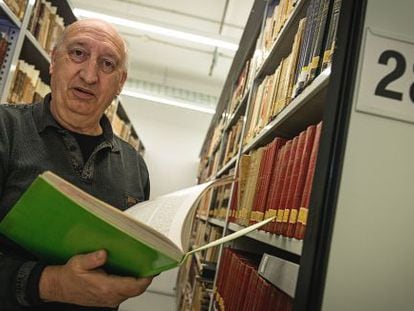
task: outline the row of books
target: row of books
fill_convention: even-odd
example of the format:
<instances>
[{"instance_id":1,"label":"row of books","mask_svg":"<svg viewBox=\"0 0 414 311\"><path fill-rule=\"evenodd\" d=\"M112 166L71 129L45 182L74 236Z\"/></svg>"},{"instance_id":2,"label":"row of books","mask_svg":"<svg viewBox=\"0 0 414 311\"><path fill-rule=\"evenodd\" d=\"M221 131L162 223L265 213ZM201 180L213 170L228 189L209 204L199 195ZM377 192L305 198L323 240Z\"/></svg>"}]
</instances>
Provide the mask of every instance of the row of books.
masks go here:
<instances>
[{"instance_id":1,"label":"row of books","mask_svg":"<svg viewBox=\"0 0 414 311\"><path fill-rule=\"evenodd\" d=\"M117 115L118 105L118 100L113 100L111 104L105 111L105 113L112 125L113 132L119 137L127 142L133 146L136 150L140 150L142 148L142 144L138 137L134 136L132 132L133 131L131 123L125 121Z\"/></svg>"},{"instance_id":2,"label":"row of books","mask_svg":"<svg viewBox=\"0 0 414 311\"><path fill-rule=\"evenodd\" d=\"M236 124L231 127L230 131L226 134L225 139L222 143L224 152L221 163L219 163L218 167L221 167L227 163L234 157L237 155L239 148L244 121L241 117L236 123Z\"/></svg>"},{"instance_id":3,"label":"row of books","mask_svg":"<svg viewBox=\"0 0 414 311\"><path fill-rule=\"evenodd\" d=\"M245 97L257 70L267 56L283 25L292 12L296 3L296 0L281 0L277 5L276 2L271 2L269 5L270 16L266 18L265 27L258 40L256 46L256 52L245 64L235 84L231 100L229 104L228 111L229 117L237 109L244 97Z\"/></svg>"},{"instance_id":4,"label":"row of books","mask_svg":"<svg viewBox=\"0 0 414 311\"><path fill-rule=\"evenodd\" d=\"M231 185L227 185L220 187L214 191L212 198L212 201L209 213L209 217L220 219L225 219L229 202L230 201Z\"/></svg>"},{"instance_id":5,"label":"row of books","mask_svg":"<svg viewBox=\"0 0 414 311\"><path fill-rule=\"evenodd\" d=\"M41 46L47 53L51 53L53 49L56 42L62 33L64 29L64 19L57 14L57 7L54 6L49 2L45 0L37 0L32 10L28 26L28 29L38 41Z\"/></svg>"},{"instance_id":6,"label":"row of books","mask_svg":"<svg viewBox=\"0 0 414 311\"><path fill-rule=\"evenodd\" d=\"M233 113L234 113L237 108L240 104L242 100L247 93L248 89L248 87L250 84L253 76L251 68L252 68L252 64L250 60L245 63L245 64L240 75L239 76L237 81L234 87L234 90L230 101L228 110L229 114L229 116Z\"/></svg>"},{"instance_id":7,"label":"row of books","mask_svg":"<svg viewBox=\"0 0 414 311\"><path fill-rule=\"evenodd\" d=\"M297 31L293 42L292 49L288 56L282 58L274 73L265 77L255 89L247 112L246 129L243 139L244 146L250 142L302 91L321 71L330 66L335 45L335 39L341 3L341 0L310 0L305 6L307 16L299 21ZM216 174L230 159L226 151L231 149L231 154L237 154L239 146L237 142L233 146L229 143L234 139L231 133L223 133L226 123L247 91L248 82L254 75L260 63L256 52L246 63L235 85L235 90L226 113L226 117L220 118L212 136L208 154L208 160L200 171L201 181L210 178ZM268 19L267 25L272 25L271 30L266 30L258 40L258 46L262 40L263 36L269 39L277 37L276 31L280 31L283 25L295 7L296 1L282 1L276 6L269 5L272 14ZM333 6L332 12L328 17L329 5ZM227 145L220 148L220 143L224 143Z\"/></svg>"},{"instance_id":8,"label":"row of books","mask_svg":"<svg viewBox=\"0 0 414 311\"><path fill-rule=\"evenodd\" d=\"M215 299L219 310L233 311L248 311L252 310L269 311L288 311L293 309L293 298L269 283L258 274L258 259L255 255L235 250L228 248L224 248L220 263L220 267L217 278L215 293Z\"/></svg>"},{"instance_id":9,"label":"row of books","mask_svg":"<svg viewBox=\"0 0 414 311\"><path fill-rule=\"evenodd\" d=\"M239 178L235 185L236 189L233 193L229 221L244 225L248 225L276 215L276 220L261 229L269 232L298 239L303 239L307 222L308 211L314 173L319 146L322 123L312 125L291 140L277 137L269 144L254 151L250 154L241 156L238 174Z\"/></svg>"},{"instance_id":10,"label":"row of books","mask_svg":"<svg viewBox=\"0 0 414 311\"><path fill-rule=\"evenodd\" d=\"M341 5L341 0L311 0L306 12L306 24L304 27L304 33L301 45L297 69L295 75L295 86L293 90L292 97L297 96L321 71L330 66L335 45L335 41ZM330 4L333 8L329 17L328 14Z\"/></svg>"},{"instance_id":11,"label":"row of books","mask_svg":"<svg viewBox=\"0 0 414 311\"><path fill-rule=\"evenodd\" d=\"M292 99L292 91L294 83L294 77L297 66L299 52L303 36L303 31L306 19L302 19L299 23L298 30L295 37L291 52L286 58L282 59L279 65L273 74L265 77L258 87L255 93L253 103L250 107L247 131L247 134L245 135L244 144L247 144L252 139L275 117L289 104Z\"/></svg>"},{"instance_id":12,"label":"row of books","mask_svg":"<svg viewBox=\"0 0 414 311\"><path fill-rule=\"evenodd\" d=\"M283 58L273 74L265 77L256 90L249 114L247 131L243 143L247 144L262 131L264 127L280 113L317 75L331 63L333 48L334 50L334 40L340 8L341 0L335 0L333 12L330 21L330 25L327 25L327 18L330 0L312 0L308 5L306 17L300 20L293 44L291 52L286 58ZM323 49L324 35L327 38Z\"/></svg>"},{"instance_id":13,"label":"row of books","mask_svg":"<svg viewBox=\"0 0 414 311\"><path fill-rule=\"evenodd\" d=\"M27 103L38 102L42 101L45 96L50 92L50 87L41 80L39 76L40 72L32 65L22 60L18 60L17 66L13 77L10 89L7 100L10 103Z\"/></svg>"},{"instance_id":14,"label":"row of books","mask_svg":"<svg viewBox=\"0 0 414 311\"><path fill-rule=\"evenodd\" d=\"M4 0L4 1L10 9L16 16L22 22L24 15L27 5L28 0Z\"/></svg>"},{"instance_id":15,"label":"row of books","mask_svg":"<svg viewBox=\"0 0 414 311\"><path fill-rule=\"evenodd\" d=\"M278 37L285 23L292 13L296 4L297 0L280 0L278 3L275 1L269 3L268 10L268 15L265 20L264 28L257 42L256 49L261 51L261 53L257 55L256 68L259 68L263 62L269 55L274 43Z\"/></svg>"},{"instance_id":16,"label":"row of books","mask_svg":"<svg viewBox=\"0 0 414 311\"><path fill-rule=\"evenodd\" d=\"M177 310L191 310L195 311L208 310L211 295L218 257L219 247L212 247L205 250L191 255L191 256L181 268L178 275L177 281L181 290L181 300ZM218 239L222 236L222 228L213 225L201 219L195 219L192 231L192 240L191 244L195 246L204 245L211 241Z\"/></svg>"}]
</instances>

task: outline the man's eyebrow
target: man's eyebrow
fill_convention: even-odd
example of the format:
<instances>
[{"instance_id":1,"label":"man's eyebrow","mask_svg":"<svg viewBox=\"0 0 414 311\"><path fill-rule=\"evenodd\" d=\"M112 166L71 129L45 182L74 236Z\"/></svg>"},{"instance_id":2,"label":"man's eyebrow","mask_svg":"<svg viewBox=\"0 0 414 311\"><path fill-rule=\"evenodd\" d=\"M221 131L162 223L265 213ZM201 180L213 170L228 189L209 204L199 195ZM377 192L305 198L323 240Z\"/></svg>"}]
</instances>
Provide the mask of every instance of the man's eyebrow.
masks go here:
<instances>
[{"instance_id":1,"label":"man's eyebrow","mask_svg":"<svg viewBox=\"0 0 414 311\"><path fill-rule=\"evenodd\" d=\"M68 42L67 46L70 47L79 45L77 46L87 46L89 45L85 42L79 41L71 41L73 42Z\"/></svg>"},{"instance_id":2,"label":"man's eyebrow","mask_svg":"<svg viewBox=\"0 0 414 311\"><path fill-rule=\"evenodd\" d=\"M117 62L118 64L121 60L121 57L116 53L109 50L111 49L104 48L102 56L104 57L108 57L111 58ZM68 42L67 47L70 48L75 46L79 46L89 48L90 46L91 45L87 42L82 40L75 40L77 41Z\"/></svg>"}]
</instances>

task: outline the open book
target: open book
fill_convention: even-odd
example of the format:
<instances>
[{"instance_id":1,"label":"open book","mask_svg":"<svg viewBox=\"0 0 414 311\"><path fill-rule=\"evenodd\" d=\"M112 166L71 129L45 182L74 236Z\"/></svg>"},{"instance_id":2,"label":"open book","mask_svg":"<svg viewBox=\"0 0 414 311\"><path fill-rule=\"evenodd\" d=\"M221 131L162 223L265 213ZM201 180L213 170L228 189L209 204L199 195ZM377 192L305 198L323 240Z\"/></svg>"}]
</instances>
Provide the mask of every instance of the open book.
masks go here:
<instances>
[{"instance_id":1,"label":"open book","mask_svg":"<svg viewBox=\"0 0 414 311\"><path fill-rule=\"evenodd\" d=\"M229 241L250 232L272 220L272 218L251 226L189 252L191 227L199 199L211 186L232 182L229 178L198 185L162 196L154 200L139 203L123 212L97 199L64 180L48 170L39 176L26 191L12 209L0 223L0 232L49 264L63 264L71 257L76 254L91 252L100 249L107 249L108 259L104 267L108 272L121 275L142 276L151 276L180 265L189 254Z\"/></svg>"}]
</instances>

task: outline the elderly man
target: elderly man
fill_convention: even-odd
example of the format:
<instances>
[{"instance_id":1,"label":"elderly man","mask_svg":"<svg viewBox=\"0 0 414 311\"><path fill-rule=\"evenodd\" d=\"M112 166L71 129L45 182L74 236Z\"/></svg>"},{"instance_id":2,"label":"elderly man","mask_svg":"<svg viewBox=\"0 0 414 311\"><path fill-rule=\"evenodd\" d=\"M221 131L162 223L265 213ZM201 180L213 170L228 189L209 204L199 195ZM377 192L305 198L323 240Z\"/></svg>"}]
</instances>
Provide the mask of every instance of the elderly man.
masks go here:
<instances>
[{"instance_id":1,"label":"elderly man","mask_svg":"<svg viewBox=\"0 0 414 311\"><path fill-rule=\"evenodd\" d=\"M51 170L84 190L118 208L123 209L136 202L149 199L149 180L147 168L143 160L131 146L114 136L108 120L104 115L104 111L110 104L115 95L119 94L127 77L126 60L127 55L125 43L116 30L107 23L97 20L81 20L67 27L53 52L50 68L52 91L41 104L0 105L0 220L4 217L38 174L46 170ZM49 266L37 260L11 241L0 235L0 310L98 310L116 308L125 299L141 294L151 282L151 278L122 277L107 274L100 268L106 261L106 252L100 249L93 253L74 256L63 266Z\"/></svg>"}]
</instances>

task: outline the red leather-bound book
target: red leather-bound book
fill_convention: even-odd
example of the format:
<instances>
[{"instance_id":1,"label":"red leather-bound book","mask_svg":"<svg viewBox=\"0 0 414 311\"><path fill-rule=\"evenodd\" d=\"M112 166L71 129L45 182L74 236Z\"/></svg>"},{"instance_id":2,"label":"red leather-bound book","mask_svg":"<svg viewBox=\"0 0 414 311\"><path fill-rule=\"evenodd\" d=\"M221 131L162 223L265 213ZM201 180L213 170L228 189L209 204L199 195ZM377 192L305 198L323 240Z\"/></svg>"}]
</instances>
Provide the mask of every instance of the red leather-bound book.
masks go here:
<instances>
[{"instance_id":1,"label":"red leather-bound book","mask_svg":"<svg viewBox=\"0 0 414 311\"><path fill-rule=\"evenodd\" d=\"M264 218L269 218L275 216L277 212L276 207L272 205L272 201L275 189L279 178L280 178L281 174L280 175L282 165L281 165L286 148L286 140L283 139L283 143L277 151L275 155L274 163L272 169L271 175L269 179L269 183L266 197L264 200L265 210L264 214ZM271 222L260 229L266 231L270 231L272 224Z\"/></svg>"},{"instance_id":2,"label":"red leather-bound book","mask_svg":"<svg viewBox=\"0 0 414 311\"><path fill-rule=\"evenodd\" d=\"M302 155L304 148L306 134L305 136L305 130L299 134L297 141L298 140L297 146L293 161L293 165L291 174L290 179L290 183L288 188L286 202L282 222L280 230L282 235L286 236L287 232L289 218L292 207L292 205L294 194L298 180L300 165Z\"/></svg>"},{"instance_id":3,"label":"red leather-bound book","mask_svg":"<svg viewBox=\"0 0 414 311\"><path fill-rule=\"evenodd\" d=\"M244 294L247 289L247 285L246 279L249 277L245 276L249 273L248 264L243 260L240 261L240 266L239 275L237 279L238 288L233 298L233 309L235 310L239 310L242 303L242 301Z\"/></svg>"},{"instance_id":4,"label":"red leather-bound book","mask_svg":"<svg viewBox=\"0 0 414 311\"><path fill-rule=\"evenodd\" d=\"M249 290L250 282L251 277L255 269L252 265L247 262L244 262L245 267L245 271L243 277L242 282L240 285L239 297L235 311L236 310L242 310L243 306L247 303L247 294Z\"/></svg>"},{"instance_id":5,"label":"red leather-bound book","mask_svg":"<svg viewBox=\"0 0 414 311\"><path fill-rule=\"evenodd\" d=\"M266 281L262 278L260 277L261 286L258 303L256 305L254 310L263 311L261 310L266 310L267 305L270 303L271 289L272 286Z\"/></svg>"},{"instance_id":6,"label":"red leather-bound book","mask_svg":"<svg viewBox=\"0 0 414 311\"><path fill-rule=\"evenodd\" d=\"M319 148L322 125L321 121L316 128L315 137L310 158L306 179L300 206L294 235L295 239L303 239L305 234L310 198L315 170L317 156Z\"/></svg>"},{"instance_id":7,"label":"red leather-bound book","mask_svg":"<svg viewBox=\"0 0 414 311\"><path fill-rule=\"evenodd\" d=\"M272 178L276 177L277 169L276 167L277 163L277 157L282 147L286 141L284 138L276 137L271 144L267 159L267 165L265 169L262 187L261 190L260 200L257 201L257 206L255 207L256 211L256 220L260 221L266 218L271 217L271 215L266 215L267 206L267 202L269 195Z\"/></svg>"},{"instance_id":8,"label":"red leather-bound book","mask_svg":"<svg viewBox=\"0 0 414 311\"><path fill-rule=\"evenodd\" d=\"M299 138L297 136L293 138L291 151L289 157L287 164L286 176L284 180L280 201L278 206L278 210L275 228L274 227L274 232L279 235L282 233L282 227L284 212L286 207L289 190L290 183L292 175L294 161Z\"/></svg>"},{"instance_id":9,"label":"red leather-bound book","mask_svg":"<svg viewBox=\"0 0 414 311\"><path fill-rule=\"evenodd\" d=\"M253 293L253 298L249 310L259 310L256 308L260 305L263 294L264 286L262 278L257 273L256 276L256 285L255 289Z\"/></svg>"},{"instance_id":10,"label":"red leather-bound book","mask_svg":"<svg viewBox=\"0 0 414 311\"><path fill-rule=\"evenodd\" d=\"M307 128L305 134L305 138L302 155L301 154L299 173L297 180L296 186L293 197L292 196L291 208L286 234L287 237L293 237L298 216L298 212L303 194L304 187L309 164L310 157L314 140L316 128L316 125L312 125Z\"/></svg>"},{"instance_id":11,"label":"red leather-bound book","mask_svg":"<svg viewBox=\"0 0 414 311\"><path fill-rule=\"evenodd\" d=\"M286 142L283 154L280 160L279 176L278 176L273 189L270 197L268 201L269 206L276 211L276 216L280 215L279 210L281 197L285 180L287 175L287 171L289 159L292 147L293 139ZM269 225L269 232L274 233L276 228L277 219Z\"/></svg>"},{"instance_id":12,"label":"red leather-bound book","mask_svg":"<svg viewBox=\"0 0 414 311\"><path fill-rule=\"evenodd\" d=\"M274 311L276 310L279 311L280 309L281 304L282 300L281 293L276 287L272 286L271 291L270 298L270 302L268 308L267 307L266 311Z\"/></svg>"},{"instance_id":13,"label":"red leather-bound book","mask_svg":"<svg viewBox=\"0 0 414 311\"><path fill-rule=\"evenodd\" d=\"M256 269L252 268L252 269L248 283L249 284L247 290L245 294L246 298L245 297L244 303L241 310L244 311L248 311L252 310L252 303L256 294L257 286L258 275Z\"/></svg>"}]
</instances>

